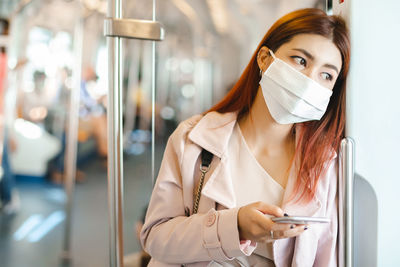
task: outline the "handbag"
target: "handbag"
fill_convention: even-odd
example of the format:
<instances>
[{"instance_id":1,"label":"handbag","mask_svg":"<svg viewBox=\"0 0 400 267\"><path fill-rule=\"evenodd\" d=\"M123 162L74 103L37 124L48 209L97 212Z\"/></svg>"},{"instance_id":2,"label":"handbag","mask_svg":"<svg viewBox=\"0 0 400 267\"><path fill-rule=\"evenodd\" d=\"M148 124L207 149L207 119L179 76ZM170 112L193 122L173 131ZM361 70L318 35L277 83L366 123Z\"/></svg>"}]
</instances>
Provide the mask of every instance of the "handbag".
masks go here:
<instances>
[{"instance_id":1,"label":"handbag","mask_svg":"<svg viewBox=\"0 0 400 267\"><path fill-rule=\"evenodd\" d=\"M193 214L196 214L198 210L200 198L201 196L201 192L203 185L205 177L205 174L209 171L213 155L212 153L204 149L203 149L201 153L201 162L200 169L201 175L198 188L197 189L195 199L193 206Z\"/></svg>"}]
</instances>

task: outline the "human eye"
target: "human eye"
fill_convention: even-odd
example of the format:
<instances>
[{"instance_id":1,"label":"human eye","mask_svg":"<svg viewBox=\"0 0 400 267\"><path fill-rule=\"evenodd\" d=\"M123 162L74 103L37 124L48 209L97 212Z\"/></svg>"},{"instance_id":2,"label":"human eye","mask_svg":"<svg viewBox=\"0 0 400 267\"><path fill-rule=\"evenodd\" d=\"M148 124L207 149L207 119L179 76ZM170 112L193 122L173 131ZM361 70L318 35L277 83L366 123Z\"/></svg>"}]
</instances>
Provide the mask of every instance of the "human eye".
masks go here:
<instances>
[{"instance_id":1,"label":"human eye","mask_svg":"<svg viewBox=\"0 0 400 267\"><path fill-rule=\"evenodd\" d=\"M332 81L333 78L331 74L324 72L321 74L323 80Z\"/></svg>"},{"instance_id":2,"label":"human eye","mask_svg":"<svg viewBox=\"0 0 400 267\"><path fill-rule=\"evenodd\" d=\"M306 67L307 63L307 62L303 57L297 56L291 56L291 57L294 61L296 64Z\"/></svg>"}]
</instances>

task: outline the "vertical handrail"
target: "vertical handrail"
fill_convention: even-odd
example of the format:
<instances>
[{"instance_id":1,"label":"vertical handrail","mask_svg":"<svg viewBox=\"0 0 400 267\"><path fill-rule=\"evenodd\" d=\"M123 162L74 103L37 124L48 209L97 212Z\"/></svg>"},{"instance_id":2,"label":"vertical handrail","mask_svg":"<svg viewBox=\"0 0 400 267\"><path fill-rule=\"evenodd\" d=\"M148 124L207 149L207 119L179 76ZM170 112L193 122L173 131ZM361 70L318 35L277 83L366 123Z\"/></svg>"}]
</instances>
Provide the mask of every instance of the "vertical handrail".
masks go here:
<instances>
[{"instance_id":1,"label":"vertical handrail","mask_svg":"<svg viewBox=\"0 0 400 267\"><path fill-rule=\"evenodd\" d=\"M108 6L107 17L104 24L105 36L107 36L108 56L109 87L107 121L108 133L108 188L109 210L110 238L110 266L123 266L123 160L122 148L123 150L122 103L122 38L140 39L145 40L160 41L164 39L164 30L161 24L155 21L155 0L153 0L153 21L126 19L122 19L122 13L121 0L108 0ZM152 172L154 172L154 147L155 109L155 79L153 76L152 85L152 98L153 102L152 111L152 141ZM152 67L154 75L155 69L155 44L153 44L153 63Z\"/></svg>"},{"instance_id":2,"label":"vertical handrail","mask_svg":"<svg viewBox=\"0 0 400 267\"><path fill-rule=\"evenodd\" d=\"M117 267L123 266L123 177L122 144L122 136L123 132L122 125L122 59L122 42L121 37L108 37L107 42L109 59L108 60L108 65L109 81L107 119L108 137L108 189L109 211L109 220L110 230L109 234L110 242L110 266ZM118 19L122 17L121 0L108 0L108 6L107 17Z\"/></svg>"},{"instance_id":3,"label":"vertical handrail","mask_svg":"<svg viewBox=\"0 0 400 267\"><path fill-rule=\"evenodd\" d=\"M339 160L339 230L339 266L353 267L353 195L354 173L354 142L351 138L347 137L342 140L340 145Z\"/></svg>"},{"instance_id":4,"label":"vertical handrail","mask_svg":"<svg viewBox=\"0 0 400 267\"><path fill-rule=\"evenodd\" d=\"M80 98L81 76L82 55L83 43L83 18L80 18L75 27L74 34L74 46L73 50L75 61L74 59L73 76L73 86L71 93L69 107L69 114L66 145L65 160L65 179L64 183L67 199L65 209L66 212L63 251L61 256L64 261L71 261L71 256L70 252L71 240L72 212L73 204L73 196L75 188L75 182L77 155L77 146L78 124L79 122L78 117Z\"/></svg>"},{"instance_id":5,"label":"vertical handrail","mask_svg":"<svg viewBox=\"0 0 400 267\"><path fill-rule=\"evenodd\" d=\"M151 137L151 175L152 185L154 185L155 179L155 114L156 90L155 88L156 78L155 74L156 70L155 61L156 45L155 41L152 41L152 82L151 86L152 102L152 109L151 128L151 132L152 130ZM156 0L153 0L152 20L156 22Z\"/></svg>"}]
</instances>

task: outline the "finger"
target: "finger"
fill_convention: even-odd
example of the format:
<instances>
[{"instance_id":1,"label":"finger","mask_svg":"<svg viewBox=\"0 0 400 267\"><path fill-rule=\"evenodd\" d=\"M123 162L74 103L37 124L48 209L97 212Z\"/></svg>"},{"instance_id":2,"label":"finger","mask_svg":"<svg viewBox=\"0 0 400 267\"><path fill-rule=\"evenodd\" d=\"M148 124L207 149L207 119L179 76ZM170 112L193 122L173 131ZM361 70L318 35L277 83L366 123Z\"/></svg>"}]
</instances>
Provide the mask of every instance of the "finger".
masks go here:
<instances>
[{"instance_id":1,"label":"finger","mask_svg":"<svg viewBox=\"0 0 400 267\"><path fill-rule=\"evenodd\" d=\"M256 202L255 205L256 209L264 214L266 214L278 217L282 217L284 214L284 213L281 208L278 207L278 206L267 204L263 202Z\"/></svg>"},{"instance_id":2,"label":"finger","mask_svg":"<svg viewBox=\"0 0 400 267\"><path fill-rule=\"evenodd\" d=\"M305 231L306 228L303 226L298 226L284 230L278 230L274 231L274 238L276 239L289 238L297 236L301 234Z\"/></svg>"},{"instance_id":3,"label":"finger","mask_svg":"<svg viewBox=\"0 0 400 267\"><path fill-rule=\"evenodd\" d=\"M298 226L291 229L287 230L283 232L283 236L284 238L288 238L297 236L301 234L305 231L306 228L303 226Z\"/></svg>"},{"instance_id":4,"label":"finger","mask_svg":"<svg viewBox=\"0 0 400 267\"><path fill-rule=\"evenodd\" d=\"M293 229L295 227L303 227L303 228L307 225L301 224L296 224L280 223L276 223L274 222L272 226L273 231L274 230L285 231L291 229Z\"/></svg>"}]
</instances>

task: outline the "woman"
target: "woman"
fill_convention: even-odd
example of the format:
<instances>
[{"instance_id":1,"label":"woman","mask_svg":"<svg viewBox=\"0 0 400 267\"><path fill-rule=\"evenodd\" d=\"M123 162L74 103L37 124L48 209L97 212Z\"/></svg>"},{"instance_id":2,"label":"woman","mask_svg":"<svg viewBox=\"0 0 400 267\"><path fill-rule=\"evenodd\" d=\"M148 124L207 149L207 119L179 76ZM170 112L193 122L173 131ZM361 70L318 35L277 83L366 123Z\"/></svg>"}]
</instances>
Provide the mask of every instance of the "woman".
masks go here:
<instances>
[{"instance_id":1,"label":"woman","mask_svg":"<svg viewBox=\"0 0 400 267\"><path fill-rule=\"evenodd\" d=\"M263 38L239 80L223 100L203 115L195 116L180 124L169 140L141 235L142 244L152 257L151 266L162 266L186 264L191 266L236 266L337 266L336 238L337 234L337 161L336 152L344 133L345 115L345 82L349 65L350 44L345 24L341 18L327 15L319 9L303 9L284 16L275 23ZM329 224L293 225L273 222L270 218L288 215L327 217L331 220ZM210 168L205 176L197 212L193 212L201 175L199 170L201 150L210 151L213 156Z\"/></svg>"}]
</instances>

